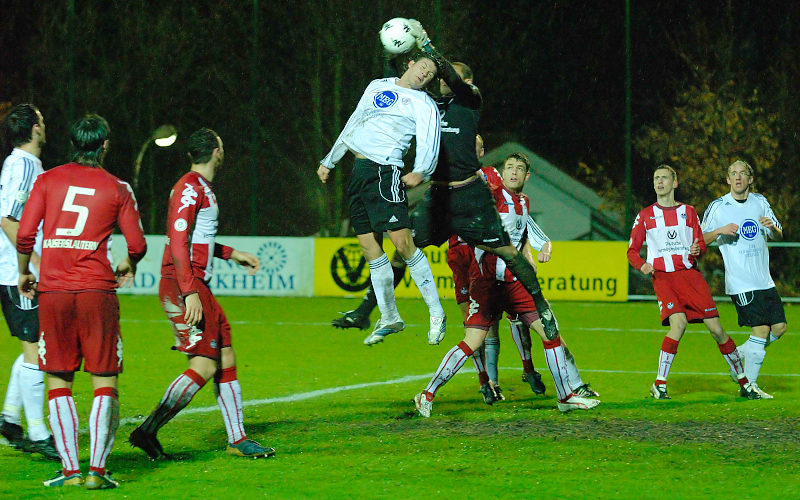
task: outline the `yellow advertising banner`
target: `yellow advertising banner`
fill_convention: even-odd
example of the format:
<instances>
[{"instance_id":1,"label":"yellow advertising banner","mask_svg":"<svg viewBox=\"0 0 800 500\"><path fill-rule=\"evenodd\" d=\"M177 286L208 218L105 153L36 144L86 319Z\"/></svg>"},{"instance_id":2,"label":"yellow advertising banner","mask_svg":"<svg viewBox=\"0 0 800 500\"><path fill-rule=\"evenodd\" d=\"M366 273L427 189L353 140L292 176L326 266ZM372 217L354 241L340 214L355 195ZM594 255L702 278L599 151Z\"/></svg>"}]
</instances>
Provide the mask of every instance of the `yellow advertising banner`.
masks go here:
<instances>
[{"instance_id":1,"label":"yellow advertising banner","mask_svg":"<svg viewBox=\"0 0 800 500\"><path fill-rule=\"evenodd\" d=\"M626 301L628 292L627 242L570 241L553 243L553 256L550 262L537 265L540 284L547 298L555 300L600 301ZM314 296L362 296L369 286L369 267L355 238L316 238L315 243ZM452 274L446 260L447 243L439 247L429 247L423 250L430 264L441 298L454 298ZM396 290L396 297L419 297L419 292L407 272ZM383 248L390 257L394 254L394 247L386 237Z\"/></svg>"}]
</instances>

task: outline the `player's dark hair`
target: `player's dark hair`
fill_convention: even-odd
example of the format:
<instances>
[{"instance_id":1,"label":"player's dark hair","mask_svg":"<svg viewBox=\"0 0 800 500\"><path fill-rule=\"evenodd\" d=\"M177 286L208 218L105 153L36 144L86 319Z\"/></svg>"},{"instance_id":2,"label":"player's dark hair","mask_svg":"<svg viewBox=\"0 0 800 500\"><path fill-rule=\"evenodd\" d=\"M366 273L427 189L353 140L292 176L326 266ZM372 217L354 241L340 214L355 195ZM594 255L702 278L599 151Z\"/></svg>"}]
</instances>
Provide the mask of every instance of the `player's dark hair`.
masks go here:
<instances>
[{"instance_id":1,"label":"player's dark hair","mask_svg":"<svg viewBox=\"0 0 800 500\"><path fill-rule=\"evenodd\" d=\"M2 129L5 141L13 147L17 147L26 144L32 140L32 126L39 124L39 118L37 113L38 109L35 105L28 103L23 103L15 106L11 109L3 122Z\"/></svg>"},{"instance_id":2,"label":"player's dark hair","mask_svg":"<svg viewBox=\"0 0 800 500\"><path fill-rule=\"evenodd\" d=\"M72 161L79 164L96 167L102 165L103 160L105 153L104 142L109 139L110 133L110 127L106 119L96 114L87 114L82 118L74 122L70 127L70 136L72 145L75 151L72 157Z\"/></svg>"},{"instance_id":3,"label":"player's dark hair","mask_svg":"<svg viewBox=\"0 0 800 500\"><path fill-rule=\"evenodd\" d=\"M511 154L506 157L503 163L505 165L506 162L511 159L515 159L523 162L526 168L526 172L530 172L530 161L528 157L523 153L519 152L516 152Z\"/></svg>"},{"instance_id":4,"label":"player's dark hair","mask_svg":"<svg viewBox=\"0 0 800 500\"><path fill-rule=\"evenodd\" d=\"M470 67L466 64L462 62L455 62L451 64L456 71L457 71L462 78L462 80L473 79L473 73Z\"/></svg>"},{"instance_id":5,"label":"player's dark hair","mask_svg":"<svg viewBox=\"0 0 800 500\"><path fill-rule=\"evenodd\" d=\"M191 134L188 143L188 153L191 160L192 164L199 164L206 163L211 159L214 149L219 148L218 134L214 131L208 128L202 128Z\"/></svg>"},{"instance_id":6,"label":"player's dark hair","mask_svg":"<svg viewBox=\"0 0 800 500\"><path fill-rule=\"evenodd\" d=\"M653 169L653 173L654 175L657 170L664 169L670 171L672 176L673 180L677 180L677 173L675 169L669 165L665 164L660 164Z\"/></svg>"}]
</instances>

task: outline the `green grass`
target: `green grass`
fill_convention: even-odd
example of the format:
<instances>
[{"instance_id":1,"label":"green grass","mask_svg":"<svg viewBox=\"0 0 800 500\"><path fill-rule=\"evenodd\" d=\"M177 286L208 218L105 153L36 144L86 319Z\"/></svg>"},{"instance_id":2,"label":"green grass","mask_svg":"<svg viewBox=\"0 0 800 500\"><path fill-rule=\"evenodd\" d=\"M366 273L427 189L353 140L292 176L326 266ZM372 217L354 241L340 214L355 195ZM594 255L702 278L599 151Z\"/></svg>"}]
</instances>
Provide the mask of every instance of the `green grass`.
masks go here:
<instances>
[{"instance_id":1,"label":"green grass","mask_svg":"<svg viewBox=\"0 0 800 500\"><path fill-rule=\"evenodd\" d=\"M280 398L326 389L419 376L409 381L342 390L295 401L267 401L244 408L248 435L279 450L276 459L251 461L224 455L225 431L218 411L181 414L159 433L164 449L179 456L177 461L153 463L126 443L136 417L150 413L168 385L186 366L184 357L169 349L173 338L155 297L121 297L126 368L119 385L123 420L108 466L122 487L100 495L136 498L176 498L268 496L282 498L511 497L606 498L796 498L800 472L796 459L800 450L800 372L793 361L800 344L791 327L800 323L799 308L786 307L791 332L770 348L758 383L776 396L772 401L742 401L708 332L693 324L682 341L670 378L671 401L657 402L648 398L663 334L655 304L556 303L555 308L566 339L584 376L601 393L602 405L592 412L558 413L550 379L540 348L534 349L534 361L548 385L548 396L534 396L521 380L517 352L503 323L500 381L508 400L491 407L482 404L470 364L438 393L430 420L414 416L411 396L421 390L447 350L462 337L455 302L444 303L452 322L442 346L426 345L426 310L420 300L398 301L409 328L373 348L361 345L366 332L333 330L328 324L337 312L353 308L357 301L344 299L220 298L233 327L238 370L245 400ZM85 491L46 491L40 484L60 466L1 447L0 498L77 497ZM0 391L4 391L8 368L19 351L18 342L6 334L4 325L0 337ZM80 374L74 384L78 411L84 428L91 401L88 375ZM720 304L722 320L738 344L746 338L730 304ZM210 386L199 393L188 409L216 406ZM84 468L88 467L88 435L81 434L81 455Z\"/></svg>"}]
</instances>

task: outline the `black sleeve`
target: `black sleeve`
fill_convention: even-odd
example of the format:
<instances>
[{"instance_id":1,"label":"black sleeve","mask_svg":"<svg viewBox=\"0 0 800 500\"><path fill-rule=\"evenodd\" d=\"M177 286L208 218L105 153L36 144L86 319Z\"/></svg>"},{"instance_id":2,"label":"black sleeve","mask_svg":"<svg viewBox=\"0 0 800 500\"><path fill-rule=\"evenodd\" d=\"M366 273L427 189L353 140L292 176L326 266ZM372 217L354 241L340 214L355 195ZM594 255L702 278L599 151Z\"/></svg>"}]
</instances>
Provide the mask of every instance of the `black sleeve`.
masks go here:
<instances>
[{"instance_id":1,"label":"black sleeve","mask_svg":"<svg viewBox=\"0 0 800 500\"><path fill-rule=\"evenodd\" d=\"M439 75L451 89L460 103L469 108L474 109L480 109L482 102L482 97L478 88L462 80L460 76L449 61L442 56L430 43L424 49L425 53L434 60L438 68Z\"/></svg>"}]
</instances>

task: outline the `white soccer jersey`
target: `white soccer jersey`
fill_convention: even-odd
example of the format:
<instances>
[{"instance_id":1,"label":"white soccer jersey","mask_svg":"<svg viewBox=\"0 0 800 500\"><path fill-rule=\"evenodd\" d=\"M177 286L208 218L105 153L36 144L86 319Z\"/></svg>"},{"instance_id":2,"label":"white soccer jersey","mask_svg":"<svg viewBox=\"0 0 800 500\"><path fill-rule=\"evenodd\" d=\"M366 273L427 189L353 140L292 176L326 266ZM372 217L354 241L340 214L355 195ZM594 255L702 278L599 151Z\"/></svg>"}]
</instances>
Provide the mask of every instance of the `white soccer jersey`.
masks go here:
<instances>
[{"instance_id":1,"label":"white soccer jersey","mask_svg":"<svg viewBox=\"0 0 800 500\"><path fill-rule=\"evenodd\" d=\"M412 138L416 137L416 157L413 171L420 174L426 179L432 174L436 166L439 152L440 134L440 116L434 101L423 91L404 88L397 85L395 78L373 80L365 90L356 108L328 154L320 163L327 168L333 168L349 149L379 164L403 167L403 159L410 146Z\"/></svg>"},{"instance_id":2,"label":"white soccer jersey","mask_svg":"<svg viewBox=\"0 0 800 500\"><path fill-rule=\"evenodd\" d=\"M762 194L750 193L744 202L737 201L729 193L711 202L705 212L702 224L703 232L709 232L731 223L739 226L738 233L734 236L720 235L717 240L725 265L726 294L733 295L755 290L772 289L775 285L769 270L769 254L766 242L767 237L771 235L771 231L758 222L761 217L769 217L777 228L782 229L767 200Z\"/></svg>"},{"instance_id":3,"label":"white soccer jersey","mask_svg":"<svg viewBox=\"0 0 800 500\"><path fill-rule=\"evenodd\" d=\"M7 218L12 218L19 221L36 177L43 172L41 160L34 155L20 149L15 148L5 160L0 175L0 217ZM4 231L0 238L0 285L17 286L19 277L16 246L9 239ZM38 245L34 248L37 253L41 253L41 249ZM41 237L37 237L37 244L41 241Z\"/></svg>"}]
</instances>

